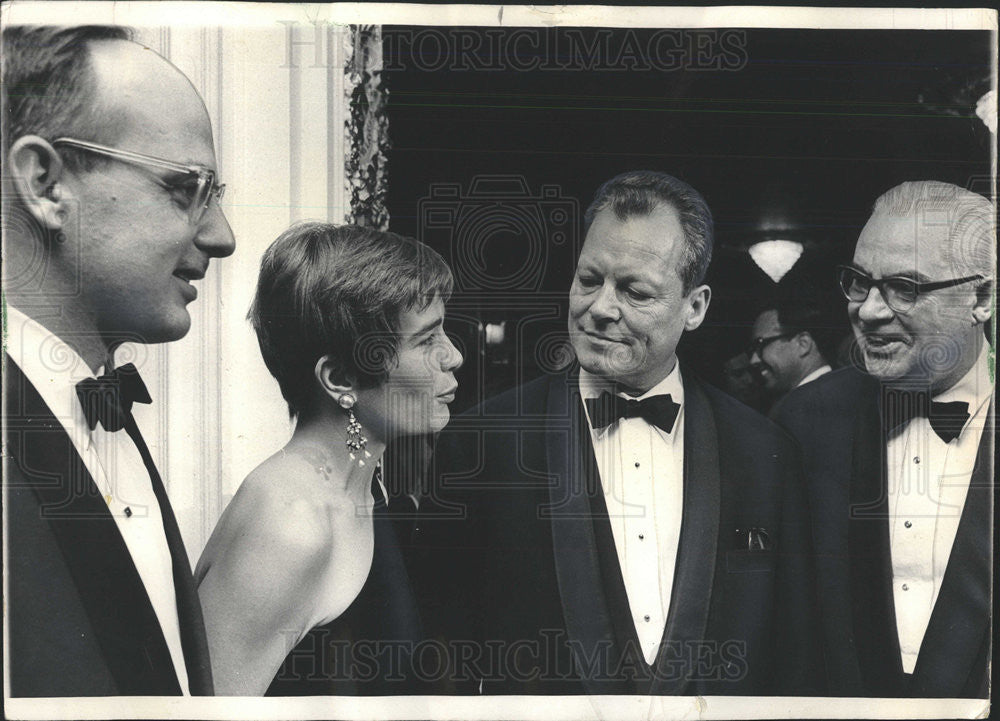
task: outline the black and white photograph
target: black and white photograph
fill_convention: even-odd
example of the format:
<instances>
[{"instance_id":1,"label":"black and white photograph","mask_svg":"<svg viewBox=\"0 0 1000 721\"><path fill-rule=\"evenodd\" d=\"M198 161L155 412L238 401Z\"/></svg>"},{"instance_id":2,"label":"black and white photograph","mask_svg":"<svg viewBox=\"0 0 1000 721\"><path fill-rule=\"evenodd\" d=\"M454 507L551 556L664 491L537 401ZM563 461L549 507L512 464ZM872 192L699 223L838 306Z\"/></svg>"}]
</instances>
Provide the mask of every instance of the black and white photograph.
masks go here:
<instances>
[{"instance_id":1,"label":"black and white photograph","mask_svg":"<svg viewBox=\"0 0 1000 721\"><path fill-rule=\"evenodd\" d=\"M3 278L3 695L7 718L405 719L980 718L989 713L994 652L997 22L995 9L546 6L5 0L0 6Z\"/></svg>"}]
</instances>

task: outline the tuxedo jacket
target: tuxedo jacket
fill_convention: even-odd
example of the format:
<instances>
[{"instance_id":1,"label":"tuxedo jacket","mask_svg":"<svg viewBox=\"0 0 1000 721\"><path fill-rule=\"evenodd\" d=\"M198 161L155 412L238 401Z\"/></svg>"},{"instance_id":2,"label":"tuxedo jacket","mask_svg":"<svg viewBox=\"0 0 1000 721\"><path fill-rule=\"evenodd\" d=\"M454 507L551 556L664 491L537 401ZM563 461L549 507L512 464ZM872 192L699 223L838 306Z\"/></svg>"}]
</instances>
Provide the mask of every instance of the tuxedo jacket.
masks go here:
<instances>
[{"instance_id":1,"label":"tuxedo jacket","mask_svg":"<svg viewBox=\"0 0 1000 721\"><path fill-rule=\"evenodd\" d=\"M887 497L886 436L881 419L881 385L878 380L851 367L824 376L790 393L772 414L801 444L812 527L829 695L897 697L986 697L988 693L987 661L990 651L993 486L992 455L994 432L992 424L984 430L960 523L942 585L912 675L903 674L894 608Z\"/></svg>"},{"instance_id":2,"label":"tuxedo jacket","mask_svg":"<svg viewBox=\"0 0 1000 721\"><path fill-rule=\"evenodd\" d=\"M435 451L432 494L422 502L418 533L422 564L415 573L426 623L451 651L453 690L487 693L700 694L808 693L815 688L817 667L807 515L802 503L792 442L768 420L685 372L684 507L673 589L659 655L652 667L643 658L635 632L576 375L546 376L490 400L458 418L443 432ZM748 550L747 531L761 529L770 539L765 550Z\"/></svg>"},{"instance_id":3,"label":"tuxedo jacket","mask_svg":"<svg viewBox=\"0 0 1000 721\"><path fill-rule=\"evenodd\" d=\"M114 520L70 438L22 372L6 357L4 432L8 454L4 459L7 526L9 669L12 697L146 695L176 695L182 693L164 636L144 586ZM189 679L211 692L211 674L203 623L195 629L199 662L188 667Z\"/></svg>"}]
</instances>

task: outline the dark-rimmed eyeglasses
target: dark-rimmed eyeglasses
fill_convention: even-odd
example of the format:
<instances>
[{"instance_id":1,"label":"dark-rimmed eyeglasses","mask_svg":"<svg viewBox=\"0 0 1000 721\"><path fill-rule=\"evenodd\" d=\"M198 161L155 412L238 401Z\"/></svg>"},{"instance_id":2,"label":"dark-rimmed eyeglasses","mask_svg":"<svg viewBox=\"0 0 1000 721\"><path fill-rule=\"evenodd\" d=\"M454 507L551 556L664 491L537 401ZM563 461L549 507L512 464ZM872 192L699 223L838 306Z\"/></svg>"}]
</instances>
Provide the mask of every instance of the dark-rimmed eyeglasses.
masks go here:
<instances>
[{"instance_id":1,"label":"dark-rimmed eyeglasses","mask_svg":"<svg viewBox=\"0 0 1000 721\"><path fill-rule=\"evenodd\" d=\"M845 298L852 302L864 303L873 287L877 288L888 307L896 312L905 313L912 309L920 295L928 292L957 286L965 283L983 279L982 275L975 275L941 281L927 282L918 282L909 278L894 276L878 279L874 279L853 266L838 266L838 284Z\"/></svg>"},{"instance_id":2,"label":"dark-rimmed eyeglasses","mask_svg":"<svg viewBox=\"0 0 1000 721\"><path fill-rule=\"evenodd\" d=\"M785 332L783 333L766 337L760 337L756 338L750 343L745 351L748 357L755 355L760 355L765 347L778 340L793 338L799 332Z\"/></svg>"},{"instance_id":3,"label":"dark-rimmed eyeglasses","mask_svg":"<svg viewBox=\"0 0 1000 721\"><path fill-rule=\"evenodd\" d=\"M187 210L190 222L195 225L200 222L212 200L221 201L226 186L217 182L216 172L203 166L182 164L156 157L109 147L90 142L65 137L56 139L52 144L66 146L112 158L124 162L167 170L183 175L180 180L169 185L188 191L189 200Z\"/></svg>"}]
</instances>

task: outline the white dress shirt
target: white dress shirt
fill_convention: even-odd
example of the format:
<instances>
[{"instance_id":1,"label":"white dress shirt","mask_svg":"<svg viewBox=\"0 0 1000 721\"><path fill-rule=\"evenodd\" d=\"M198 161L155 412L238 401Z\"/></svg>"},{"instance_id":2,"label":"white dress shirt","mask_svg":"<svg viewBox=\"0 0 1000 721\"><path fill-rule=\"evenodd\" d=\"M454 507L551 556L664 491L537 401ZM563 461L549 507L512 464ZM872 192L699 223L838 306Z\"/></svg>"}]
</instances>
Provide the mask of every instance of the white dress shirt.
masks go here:
<instances>
[{"instance_id":1,"label":"white dress shirt","mask_svg":"<svg viewBox=\"0 0 1000 721\"><path fill-rule=\"evenodd\" d=\"M829 365L823 365L805 376L795 385L798 387L804 385L832 371L832 367Z\"/></svg>"},{"instance_id":2,"label":"white dress shirt","mask_svg":"<svg viewBox=\"0 0 1000 721\"><path fill-rule=\"evenodd\" d=\"M152 488L149 473L135 444L124 430L114 433L106 432L101 424L90 430L75 388L78 382L93 375L89 367L75 351L43 326L12 306L7 304L7 353L30 382L68 435L107 504L145 588L160 625L184 695L189 695L188 679L182 649L171 558L159 506Z\"/></svg>"},{"instance_id":3,"label":"white dress shirt","mask_svg":"<svg viewBox=\"0 0 1000 721\"><path fill-rule=\"evenodd\" d=\"M679 365L675 363L674 368L666 378L636 400L667 393L682 407L672 430L668 433L640 418L622 419L599 431L590 429L613 534L633 621L645 660L650 664L654 663L665 628L670 603L683 511L683 388ZM612 385L581 369L580 388L583 399L596 398L604 391L613 391Z\"/></svg>"},{"instance_id":4,"label":"white dress shirt","mask_svg":"<svg viewBox=\"0 0 1000 721\"><path fill-rule=\"evenodd\" d=\"M985 347L972 368L956 385L931 399L942 402L963 401L969 404L970 417L957 438L946 444L935 432L926 417L913 418L904 429L887 442L888 498L894 603L903 671L912 673L942 582L960 522L993 390L987 367L987 348Z\"/></svg>"}]
</instances>

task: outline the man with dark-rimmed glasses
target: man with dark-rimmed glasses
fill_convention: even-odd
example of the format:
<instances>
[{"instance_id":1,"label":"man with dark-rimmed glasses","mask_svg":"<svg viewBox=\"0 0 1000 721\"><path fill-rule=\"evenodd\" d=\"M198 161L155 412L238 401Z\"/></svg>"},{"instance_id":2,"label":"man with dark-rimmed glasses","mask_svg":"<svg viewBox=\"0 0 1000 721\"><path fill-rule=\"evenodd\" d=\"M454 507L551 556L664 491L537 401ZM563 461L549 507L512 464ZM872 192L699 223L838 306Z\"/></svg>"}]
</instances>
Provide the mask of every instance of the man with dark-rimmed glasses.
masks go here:
<instances>
[{"instance_id":1,"label":"man with dark-rimmed glasses","mask_svg":"<svg viewBox=\"0 0 1000 721\"><path fill-rule=\"evenodd\" d=\"M832 370L828 361L830 329L817 302L807 298L789 298L778 300L762 308L755 319L751 332L752 340L746 351L751 366L758 375L764 390L772 404L778 401L794 388L815 380Z\"/></svg>"},{"instance_id":2,"label":"man with dark-rimmed glasses","mask_svg":"<svg viewBox=\"0 0 1000 721\"><path fill-rule=\"evenodd\" d=\"M791 392L774 415L801 443L807 471L830 694L851 696L986 697L988 692L992 558L993 383L990 360L993 353L984 331L991 318L994 295L995 241L994 206L986 198L950 184L928 181L902 184L879 198L860 236L852 262L837 272L866 374L847 367Z\"/></svg>"},{"instance_id":3,"label":"man with dark-rimmed glasses","mask_svg":"<svg viewBox=\"0 0 1000 721\"><path fill-rule=\"evenodd\" d=\"M125 28L12 26L3 30L5 393L5 551L9 687L11 696L204 695L213 693L204 624L183 542L163 483L131 409L134 403L155 403L132 364L116 367L115 350L123 343L159 343L181 339L192 325L187 306L197 298L196 282L205 277L211 259L231 255L235 242L221 208L211 125L204 104L187 78L163 58L134 42Z\"/></svg>"}]
</instances>

